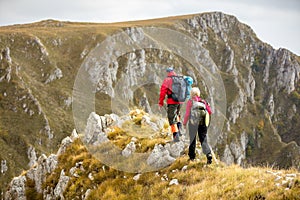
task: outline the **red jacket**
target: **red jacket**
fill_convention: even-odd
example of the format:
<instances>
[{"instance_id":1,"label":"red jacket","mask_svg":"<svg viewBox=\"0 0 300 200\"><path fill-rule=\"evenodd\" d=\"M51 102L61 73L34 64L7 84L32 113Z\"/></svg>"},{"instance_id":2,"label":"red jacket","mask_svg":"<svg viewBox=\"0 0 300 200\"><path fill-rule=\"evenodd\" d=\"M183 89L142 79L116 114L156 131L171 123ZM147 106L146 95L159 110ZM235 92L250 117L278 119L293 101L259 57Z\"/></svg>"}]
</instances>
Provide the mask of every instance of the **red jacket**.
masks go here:
<instances>
[{"instance_id":1,"label":"red jacket","mask_svg":"<svg viewBox=\"0 0 300 200\"><path fill-rule=\"evenodd\" d=\"M192 100L199 101L203 101L205 103L207 112L211 115L212 113L211 109L208 103L204 100L203 100L199 97L197 96L195 96L187 102L186 111L184 118L183 125L186 125L188 120L189 120L190 113L193 101L192 103Z\"/></svg>"},{"instance_id":2,"label":"red jacket","mask_svg":"<svg viewBox=\"0 0 300 200\"><path fill-rule=\"evenodd\" d=\"M176 76L176 74L174 71L170 71L167 76L164 80L161 86L160 90L159 105L162 106L164 105L164 100L166 95L170 95L172 92L172 80L171 76ZM167 104L180 104L184 102L179 102L175 101L171 98L168 97L167 102Z\"/></svg>"}]
</instances>

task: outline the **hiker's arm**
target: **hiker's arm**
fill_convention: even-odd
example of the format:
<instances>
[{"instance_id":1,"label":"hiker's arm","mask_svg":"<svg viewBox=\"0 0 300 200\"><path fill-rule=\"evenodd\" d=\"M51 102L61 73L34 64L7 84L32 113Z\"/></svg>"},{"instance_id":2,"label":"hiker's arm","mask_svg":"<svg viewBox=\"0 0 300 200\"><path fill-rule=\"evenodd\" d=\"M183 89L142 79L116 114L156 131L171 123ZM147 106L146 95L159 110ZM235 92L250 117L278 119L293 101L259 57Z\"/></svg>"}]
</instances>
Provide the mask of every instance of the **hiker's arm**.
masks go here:
<instances>
[{"instance_id":1,"label":"hiker's arm","mask_svg":"<svg viewBox=\"0 0 300 200\"><path fill-rule=\"evenodd\" d=\"M160 90L159 105L159 106L163 106L164 104L164 100L167 93L168 87L167 83L167 79L165 79L162 84Z\"/></svg>"},{"instance_id":2,"label":"hiker's arm","mask_svg":"<svg viewBox=\"0 0 300 200\"><path fill-rule=\"evenodd\" d=\"M189 118L190 112L192 106L192 102L190 99L187 103L186 110L184 118L183 124L185 127L187 123Z\"/></svg>"},{"instance_id":3,"label":"hiker's arm","mask_svg":"<svg viewBox=\"0 0 300 200\"><path fill-rule=\"evenodd\" d=\"M212 114L212 110L211 109L210 104L205 101L206 107L207 112L211 115Z\"/></svg>"}]
</instances>

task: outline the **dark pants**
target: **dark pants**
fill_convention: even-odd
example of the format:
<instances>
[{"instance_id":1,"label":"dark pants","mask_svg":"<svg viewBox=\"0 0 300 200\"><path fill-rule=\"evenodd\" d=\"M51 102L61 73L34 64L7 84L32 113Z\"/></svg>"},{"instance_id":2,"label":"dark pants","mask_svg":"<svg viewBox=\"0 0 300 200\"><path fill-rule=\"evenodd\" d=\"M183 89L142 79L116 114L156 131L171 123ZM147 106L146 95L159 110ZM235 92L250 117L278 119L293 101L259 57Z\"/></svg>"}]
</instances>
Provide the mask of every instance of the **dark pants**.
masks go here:
<instances>
[{"instance_id":1,"label":"dark pants","mask_svg":"<svg viewBox=\"0 0 300 200\"><path fill-rule=\"evenodd\" d=\"M196 153L195 155L196 142L196 138L197 132L202 148L202 152L206 155L210 153L211 153L211 151L207 141L207 128L205 125L201 125L197 126L189 124L189 134L190 140L189 151L188 156L189 154L190 159L195 159Z\"/></svg>"},{"instance_id":2,"label":"dark pants","mask_svg":"<svg viewBox=\"0 0 300 200\"><path fill-rule=\"evenodd\" d=\"M171 125L175 124L179 121L177 121L177 116L178 116L180 112L181 104L168 104L167 114L169 123L169 125Z\"/></svg>"}]
</instances>

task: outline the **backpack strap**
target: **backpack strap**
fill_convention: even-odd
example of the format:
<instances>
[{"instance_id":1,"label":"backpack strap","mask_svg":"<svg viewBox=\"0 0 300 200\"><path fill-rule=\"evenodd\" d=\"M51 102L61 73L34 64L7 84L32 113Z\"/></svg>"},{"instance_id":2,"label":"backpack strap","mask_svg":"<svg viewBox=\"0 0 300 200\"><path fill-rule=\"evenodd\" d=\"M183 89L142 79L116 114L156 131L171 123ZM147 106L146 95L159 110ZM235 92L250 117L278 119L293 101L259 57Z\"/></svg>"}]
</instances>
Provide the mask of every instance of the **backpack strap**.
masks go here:
<instances>
[{"instance_id":1,"label":"backpack strap","mask_svg":"<svg viewBox=\"0 0 300 200\"><path fill-rule=\"evenodd\" d=\"M172 94L173 94L172 90L170 90L172 89L172 85L171 84L171 89L169 87L169 91L172 93L168 94L167 93L168 98L172 98ZM167 76L172 79L172 83L173 85L173 77L177 77L179 75L170 75L172 76Z\"/></svg>"},{"instance_id":2,"label":"backpack strap","mask_svg":"<svg viewBox=\"0 0 300 200\"><path fill-rule=\"evenodd\" d=\"M172 89L171 91L172 87L172 84L171 85L168 89L167 94L167 98L169 98L167 99L172 98ZM172 83L173 83L173 77L177 75L170 75L172 76L168 76L166 77L172 79ZM168 95L169 90L170 92Z\"/></svg>"}]
</instances>

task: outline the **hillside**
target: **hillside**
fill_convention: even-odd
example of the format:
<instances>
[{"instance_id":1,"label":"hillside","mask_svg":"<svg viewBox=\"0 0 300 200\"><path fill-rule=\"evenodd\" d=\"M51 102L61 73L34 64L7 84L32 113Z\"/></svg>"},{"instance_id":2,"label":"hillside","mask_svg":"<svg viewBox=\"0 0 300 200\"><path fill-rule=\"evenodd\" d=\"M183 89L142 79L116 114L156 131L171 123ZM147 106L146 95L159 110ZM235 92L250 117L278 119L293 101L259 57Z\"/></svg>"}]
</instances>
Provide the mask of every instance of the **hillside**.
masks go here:
<instances>
[{"instance_id":1,"label":"hillside","mask_svg":"<svg viewBox=\"0 0 300 200\"><path fill-rule=\"evenodd\" d=\"M57 151L60 143L75 128L79 135L84 132L87 119L92 111L102 115L113 113L119 115L125 114L144 100L144 108L162 118L167 115L157 112L158 94L166 66L172 65L178 73L188 75L195 79L194 86L200 87L202 97L207 98L213 108L212 122L209 132L209 139L213 149L220 160L227 164L237 164L244 167L265 165L288 169L292 167L300 168L299 108L300 104L300 58L286 49L275 50L269 45L259 40L250 27L238 21L235 17L217 12L149 20L108 24L100 23L78 23L49 20L28 24L0 27L0 147L1 173L0 186L2 193L12 178L34 165L42 154L48 155Z\"/></svg>"},{"instance_id":2,"label":"hillside","mask_svg":"<svg viewBox=\"0 0 300 200\"><path fill-rule=\"evenodd\" d=\"M232 199L300 199L300 173L296 170L280 170L268 167L252 167L244 169L236 165L228 166L215 160L212 165L207 165L205 155L199 153L197 161L188 161L187 149L183 149L182 154L171 163L159 169L148 172L139 172L133 173L121 171L107 165L95 158L82 142L74 129L71 136L64 139L57 153L49 156L42 155L32 168L12 180L4 199L111 199ZM142 126L148 116L141 112L127 115L126 120L122 122L121 128L113 124L103 129L108 138L116 145L123 149L122 156L128 158L126 165L135 168L134 156L137 152L144 153L148 151L154 152L152 143L160 144L166 147L167 138L162 135L158 135L151 138L134 138L129 131L125 131L127 126L136 124L141 120L142 124L137 126ZM99 134L92 123L98 116L94 113L89 120L87 130L93 129L94 134ZM173 156L174 145L167 151ZM133 145L121 146L132 143L137 148L127 148ZM105 146L107 142L102 142L101 146ZM128 139L134 142L127 143ZM119 118L116 122L120 124ZM161 161L166 162L167 158ZM161 130L159 134L164 134Z\"/></svg>"}]
</instances>

